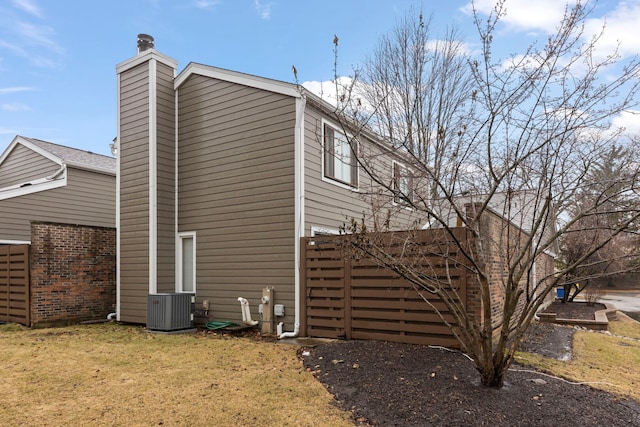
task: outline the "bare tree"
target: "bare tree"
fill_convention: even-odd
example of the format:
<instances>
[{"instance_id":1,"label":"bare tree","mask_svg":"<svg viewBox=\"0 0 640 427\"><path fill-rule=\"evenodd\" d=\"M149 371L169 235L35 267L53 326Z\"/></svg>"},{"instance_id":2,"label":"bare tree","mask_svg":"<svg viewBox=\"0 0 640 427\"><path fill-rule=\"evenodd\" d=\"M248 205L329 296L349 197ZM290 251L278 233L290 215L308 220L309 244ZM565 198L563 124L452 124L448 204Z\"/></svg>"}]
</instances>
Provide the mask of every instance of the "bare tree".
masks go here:
<instances>
[{"instance_id":1,"label":"bare tree","mask_svg":"<svg viewBox=\"0 0 640 427\"><path fill-rule=\"evenodd\" d=\"M602 157L593 159L593 163L586 173L584 182L574 199L574 203L568 207L567 212L571 219L575 219L573 224L562 237L560 262L564 265L570 265L579 261L577 267L566 274L563 285L564 289L563 302L572 301L596 279L608 278L637 269L638 252L637 237L639 229L635 222L614 237L610 237L611 231L627 220L630 212L635 212L640 206L640 201L635 193L629 190L625 182L633 182L637 179L633 175L637 173L637 158L634 141L624 145L612 145L601 153ZM582 215L588 211L593 211L597 214Z\"/></svg>"},{"instance_id":2,"label":"bare tree","mask_svg":"<svg viewBox=\"0 0 640 427\"><path fill-rule=\"evenodd\" d=\"M382 244L376 232L389 227L370 218L355 219L347 226L358 249L413 283L428 305L442 300L448 313L440 312L465 351L473 358L484 386L500 387L526 329L552 289L590 262L594 254L611 256L602 249L635 228L640 217L638 205L625 202L637 197L640 159L634 151L628 172L616 178L613 192L602 191L577 210L575 200L583 193L618 132L611 128L611 118L636 105L640 73L639 59L621 60L614 51L600 60L595 51L599 37L585 38L584 25L592 9L581 2L567 8L563 19L543 46L532 45L521 53L500 61L492 58L493 41L499 37L496 27L506 12L504 1L499 1L488 19L473 10L481 47L479 56L468 56L451 31L445 41L436 43L429 39L428 23L420 16L403 20L389 37L385 37L348 90L344 91L336 116L350 131L350 140L360 166L380 188L379 196L395 199L395 209L410 209L424 220L417 227L439 228L449 250L444 252L438 265L425 272L415 258L424 255L412 239L418 233L403 233L392 251ZM406 161L412 181L388 180L363 153L355 151L356 140L373 128L396 154ZM445 273L462 261L479 285L481 309L477 312L462 304L450 277ZM557 271L547 267L564 238L583 228L599 235L596 242L565 262ZM473 239L461 240L458 225L469 231ZM497 223L487 220L493 215L504 219ZM613 223L602 220L603 216L618 218ZM390 207L386 218L396 215Z\"/></svg>"}]
</instances>

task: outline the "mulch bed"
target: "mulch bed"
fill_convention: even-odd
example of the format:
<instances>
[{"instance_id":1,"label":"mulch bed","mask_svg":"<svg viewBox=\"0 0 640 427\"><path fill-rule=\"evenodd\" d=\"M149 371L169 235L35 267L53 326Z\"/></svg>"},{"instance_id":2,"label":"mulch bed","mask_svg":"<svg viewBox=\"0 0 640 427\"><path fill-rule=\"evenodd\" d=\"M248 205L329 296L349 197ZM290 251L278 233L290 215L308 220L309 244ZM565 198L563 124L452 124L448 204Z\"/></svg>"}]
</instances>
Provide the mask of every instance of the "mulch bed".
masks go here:
<instances>
[{"instance_id":1,"label":"mulch bed","mask_svg":"<svg viewBox=\"0 0 640 427\"><path fill-rule=\"evenodd\" d=\"M505 386L500 390L481 387L473 362L460 352L441 348L376 341L362 341L355 340L329 343L312 349L309 356L303 357L305 366L312 371L334 396L341 407L352 412L357 425L394 426L602 426L640 426L640 403L582 385L576 385L531 371L525 372L526 368L514 365L507 376ZM573 337L573 328L552 324L534 323L521 348L551 357L563 358Z\"/></svg>"},{"instance_id":2,"label":"mulch bed","mask_svg":"<svg viewBox=\"0 0 640 427\"><path fill-rule=\"evenodd\" d=\"M583 302L571 302L563 303L560 301L554 301L543 311L547 313L557 313L557 318L568 319L574 319L595 320L594 311L606 309L604 304L597 303L592 305L588 305Z\"/></svg>"}]
</instances>

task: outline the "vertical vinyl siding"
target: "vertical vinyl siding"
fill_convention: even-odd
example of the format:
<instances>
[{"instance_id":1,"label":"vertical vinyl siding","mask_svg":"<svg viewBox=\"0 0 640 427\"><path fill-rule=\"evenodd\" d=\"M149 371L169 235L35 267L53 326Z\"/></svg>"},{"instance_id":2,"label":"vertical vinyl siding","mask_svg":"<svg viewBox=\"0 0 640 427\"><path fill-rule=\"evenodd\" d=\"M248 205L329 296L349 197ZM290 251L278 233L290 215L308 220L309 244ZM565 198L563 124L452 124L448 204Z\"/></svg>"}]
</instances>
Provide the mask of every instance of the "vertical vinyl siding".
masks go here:
<instances>
[{"instance_id":1,"label":"vertical vinyl siding","mask_svg":"<svg viewBox=\"0 0 640 427\"><path fill-rule=\"evenodd\" d=\"M275 303L285 304L287 316L283 321L293 323L294 303L295 238L294 233L294 147L295 99L261 90L193 75L179 88L179 155L179 231L195 231L197 235L197 267L196 282L198 298L210 300L213 305L212 316L217 319L242 320L238 296L246 297L250 302L253 316L257 318L257 306L265 286L274 286Z\"/></svg>"},{"instance_id":2,"label":"vertical vinyl siding","mask_svg":"<svg viewBox=\"0 0 640 427\"><path fill-rule=\"evenodd\" d=\"M68 175L67 185L63 187L25 195L0 201L0 211L2 215L0 222L0 239L29 241L31 236L30 221L53 222L105 227L115 227L115 195L116 189L115 176L91 172L69 167L67 171Z\"/></svg>"},{"instance_id":3,"label":"vertical vinyl siding","mask_svg":"<svg viewBox=\"0 0 640 427\"><path fill-rule=\"evenodd\" d=\"M35 179L42 178L49 176L56 172L60 169L60 165L24 146L18 143L0 166L0 188L7 187L31 181Z\"/></svg>"},{"instance_id":4,"label":"vertical vinyl siding","mask_svg":"<svg viewBox=\"0 0 640 427\"><path fill-rule=\"evenodd\" d=\"M175 138L175 92L173 84L173 69L159 62L157 69L157 183L158 248L157 279L158 292L175 292L175 287Z\"/></svg>"},{"instance_id":5,"label":"vertical vinyl siding","mask_svg":"<svg viewBox=\"0 0 640 427\"><path fill-rule=\"evenodd\" d=\"M148 145L149 135L149 63L146 62L121 74L120 85L120 177L120 303L120 319L127 322L146 323L146 297L149 287L149 149Z\"/></svg>"}]
</instances>

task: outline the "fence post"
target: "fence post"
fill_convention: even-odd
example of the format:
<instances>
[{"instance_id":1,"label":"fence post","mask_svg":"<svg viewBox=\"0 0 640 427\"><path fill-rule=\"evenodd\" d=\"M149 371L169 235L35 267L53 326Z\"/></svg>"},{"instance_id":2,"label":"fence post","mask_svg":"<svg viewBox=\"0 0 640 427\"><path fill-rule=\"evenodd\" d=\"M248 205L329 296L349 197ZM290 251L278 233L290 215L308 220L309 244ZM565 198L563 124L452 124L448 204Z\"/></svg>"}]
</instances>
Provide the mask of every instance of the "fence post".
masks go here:
<instances>
[{"instance_id":1,"label":"fence post","mask_svg":"<svg viewBox=\"0 0 640 427\"><path fill-rule=\"evenodd\" d=\"M345 338L349 341L352 337L352 303L351 299L352 291L351 287L352 269L352 255L351 234L346 237L346 244L342 247L344 280L343 281L344 285L343 292L344 318Z\"/></svg>"}]
</instances>

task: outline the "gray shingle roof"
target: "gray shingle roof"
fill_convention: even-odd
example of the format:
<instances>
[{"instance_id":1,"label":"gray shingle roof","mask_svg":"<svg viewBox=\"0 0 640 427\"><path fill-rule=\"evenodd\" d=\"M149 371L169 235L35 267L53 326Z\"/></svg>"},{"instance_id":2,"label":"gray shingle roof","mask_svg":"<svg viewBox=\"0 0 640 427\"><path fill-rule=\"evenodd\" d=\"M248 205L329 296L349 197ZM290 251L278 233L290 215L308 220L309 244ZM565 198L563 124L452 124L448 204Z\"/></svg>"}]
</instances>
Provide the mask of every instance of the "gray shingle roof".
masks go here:
<instances>
[{"instance_id":1,"label":"gray shingle roof","mask_svg":"<svg viewBox=\"0 0 640 427\"><path fill-rule=\"evenodd\" d=\"M63 160L63 162L71 166L108 172L116 174L116 158L78 149L60 145L32 138L21 137L46 151Z\"/></svg>"}]
</instances>

